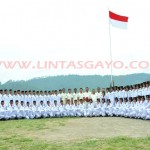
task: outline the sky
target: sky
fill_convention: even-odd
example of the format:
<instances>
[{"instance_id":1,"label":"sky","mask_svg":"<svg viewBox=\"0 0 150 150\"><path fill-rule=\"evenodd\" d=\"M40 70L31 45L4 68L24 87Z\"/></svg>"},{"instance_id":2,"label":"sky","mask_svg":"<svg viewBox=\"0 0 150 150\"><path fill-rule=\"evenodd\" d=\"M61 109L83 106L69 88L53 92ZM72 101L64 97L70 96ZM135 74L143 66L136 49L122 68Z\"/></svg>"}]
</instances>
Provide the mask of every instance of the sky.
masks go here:
<instances>
[{"instance_id":1,"label":"sky","mask_svg":"<svg viewBox=\"0 0 150 150\"><path fill-rule=\"evenodd\" d=\"M150 73L150 17L149 0L94 0L16 0L6 0L4 1L0 1L0 81L3 83L9 80L27 80L36 77L63 75L71 74L88 75L96 74L103 75L107 75L111 74L111 67L107 65L111 61L110 54L110 48L111 46L112 60L112 75L119 75L137 73ZM109 26L109 10L120 15L127 16L129 17L127 29L120 29ZM20 68L18 64L22 65L22 61L26 61L26 64L31 64L26 68ZM53 64L57 63L58 66L54 69L51 64L48 68L44 63ZM7 66L10 60L13 67L9 68ZM132 61L134 68L129 65ZM62 61L66 61L62 67ZM79 60L82 65L78 66Z\"/></svg>"}]
</instances>

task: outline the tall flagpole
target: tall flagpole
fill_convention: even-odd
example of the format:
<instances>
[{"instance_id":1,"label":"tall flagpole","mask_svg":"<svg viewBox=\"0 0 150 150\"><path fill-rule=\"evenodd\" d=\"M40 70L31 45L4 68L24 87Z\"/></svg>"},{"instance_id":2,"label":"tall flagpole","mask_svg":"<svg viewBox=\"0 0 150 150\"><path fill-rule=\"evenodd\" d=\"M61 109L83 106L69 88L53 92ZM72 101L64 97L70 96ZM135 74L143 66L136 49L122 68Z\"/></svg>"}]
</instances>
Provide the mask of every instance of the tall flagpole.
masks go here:
<instances>
[{"instance_id":1,"label":"tall flagpole","mask_svg":"<svg viewBox=\"0 0 150 150\"><path fill-rule=\"evenodd\" d=\"M108 16L109 22L109 41L110 49L110 53L111 67L111 86L113 86L113 81L112 68L112 56L111 43L111 37L110 24L110 18ZM108 9L108 14L109 12L109 7Z\"/></svg>"}]
</instances>

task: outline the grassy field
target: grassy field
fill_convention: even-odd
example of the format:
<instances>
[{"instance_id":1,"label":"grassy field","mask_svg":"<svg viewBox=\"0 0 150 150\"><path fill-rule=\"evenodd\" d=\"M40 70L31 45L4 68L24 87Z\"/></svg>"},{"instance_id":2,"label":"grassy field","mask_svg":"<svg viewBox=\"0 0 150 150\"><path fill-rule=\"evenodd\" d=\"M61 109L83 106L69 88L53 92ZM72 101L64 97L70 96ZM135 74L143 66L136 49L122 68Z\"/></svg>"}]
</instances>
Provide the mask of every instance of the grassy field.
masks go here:
<instances>
[{"instance_id":1,"label":"grassy field","mask_svg":"<svg viewBox=\"0 0 150 150\"><path fill-rule=\"evenodd\" d=\"M84 149L91 150L150 150L150 121L139 120L133 119L109 117L101 117L97 118L55 118L45 119L23 120L0 121L0 150L80 150Z\"/></svg>"}]
</instances>

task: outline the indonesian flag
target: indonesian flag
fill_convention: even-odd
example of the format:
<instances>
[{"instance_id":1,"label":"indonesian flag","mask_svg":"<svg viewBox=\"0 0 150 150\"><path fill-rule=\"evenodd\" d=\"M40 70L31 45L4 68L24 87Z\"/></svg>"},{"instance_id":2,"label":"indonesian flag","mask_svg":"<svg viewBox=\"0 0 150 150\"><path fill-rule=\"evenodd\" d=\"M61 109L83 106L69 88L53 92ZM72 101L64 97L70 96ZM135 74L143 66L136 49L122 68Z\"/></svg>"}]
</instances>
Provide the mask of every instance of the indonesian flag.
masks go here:
<instances>
[{"instance_id":1,"label":"indonesian flag","mask_svg":"<svg viewBox=\"0 0 150 150\"><path fill-rule=\"evenodd\" d=\"M128 17L119 15L114 13L110 11L109 12L110 24L114 27L116 27L122 29L127 29Z\"/></svg>"}]
</instances>

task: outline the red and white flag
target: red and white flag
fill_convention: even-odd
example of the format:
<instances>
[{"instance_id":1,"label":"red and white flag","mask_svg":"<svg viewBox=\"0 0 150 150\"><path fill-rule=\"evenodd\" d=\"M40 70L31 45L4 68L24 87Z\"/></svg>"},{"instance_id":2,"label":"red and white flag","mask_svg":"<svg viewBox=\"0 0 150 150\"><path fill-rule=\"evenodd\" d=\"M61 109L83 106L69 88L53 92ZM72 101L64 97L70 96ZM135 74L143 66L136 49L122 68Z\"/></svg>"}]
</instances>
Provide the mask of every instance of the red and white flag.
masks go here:
<instances>
[{"instance_id":1,"label":"red and white flag","mask_svg":"<svg viewBox=\"0 0 150 150\"><path fill-rule=\"evenodd\" d=\"M110 24L114 27L116 27L122 29L127 29L128 17L126 16L122 16L114 13L110 11L109 10L109 14Z\"/></svg>"}]
</instances>

